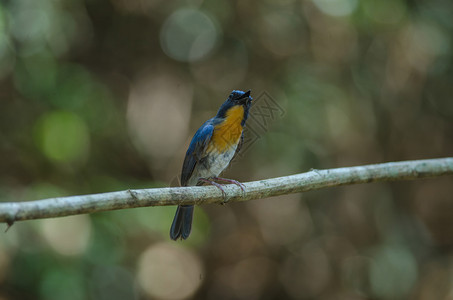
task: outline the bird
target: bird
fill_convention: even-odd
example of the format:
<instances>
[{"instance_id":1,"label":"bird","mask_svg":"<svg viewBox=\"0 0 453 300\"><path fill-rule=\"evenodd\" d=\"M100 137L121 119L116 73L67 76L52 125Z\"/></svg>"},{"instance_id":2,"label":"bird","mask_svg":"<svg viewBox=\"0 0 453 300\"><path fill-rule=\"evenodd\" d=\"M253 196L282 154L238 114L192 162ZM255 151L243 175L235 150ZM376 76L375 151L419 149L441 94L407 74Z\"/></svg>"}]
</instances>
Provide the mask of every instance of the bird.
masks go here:
<instances>
[{"instance_id":1,"label":"bird","mask_svg":"<svg viewBox=\"0 0 453 300\"><path fill-rule=\"evenodd\" d=\"M251 90L245 92L238 90L233 90L225 101L220 107L216 115L212 118L206 121L195 133L190 143L184 159L181 174L181 186L194 186L206 183L212 184L220 189L225 197L225 192L220 184L214 181L221 181L236 184L245 192L245 187L239 182L235 180L218 177L227 167L240 150L244 140L244 130L253 98L250 96ZM194 207L193 205L178 205L170 230L170 238L173 240L184 240L188 238L191 232Z\"/></svg>"}]
</instances>

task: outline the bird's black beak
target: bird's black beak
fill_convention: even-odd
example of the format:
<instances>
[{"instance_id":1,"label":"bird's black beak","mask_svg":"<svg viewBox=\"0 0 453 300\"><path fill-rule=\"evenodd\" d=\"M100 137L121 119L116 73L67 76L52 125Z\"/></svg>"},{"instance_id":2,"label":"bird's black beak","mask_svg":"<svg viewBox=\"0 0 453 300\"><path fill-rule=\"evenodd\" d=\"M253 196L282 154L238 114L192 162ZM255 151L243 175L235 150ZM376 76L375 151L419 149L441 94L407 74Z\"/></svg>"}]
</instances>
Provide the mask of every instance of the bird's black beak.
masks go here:
<instances>
[{"instance_id":1,"label":"bird's black beak","mask_svg":"<svg viewBox=\"0 0 453 300\"><path fill-rule=\"evenodd\" d=\"M251 90L249 90L245 92L241 97L242 98L237 99L241 102L243 102L243 104L245 104L251 101L251 97L250 96Z\"/></svg>"},{"instance_id":2,"label":"bird's black beak","mask_svg":"<svg viewBox=\"0 0 453 300\"><path fill-rule=\"evenodd\" d=\"M244 92L238 90L234 90L230 95L228 99L231 101L233 101L237 104L239 104L246 105L251 103L252 99L252 97L250 97L251 91L251 90Z\"/></svg>"}]
</instances>

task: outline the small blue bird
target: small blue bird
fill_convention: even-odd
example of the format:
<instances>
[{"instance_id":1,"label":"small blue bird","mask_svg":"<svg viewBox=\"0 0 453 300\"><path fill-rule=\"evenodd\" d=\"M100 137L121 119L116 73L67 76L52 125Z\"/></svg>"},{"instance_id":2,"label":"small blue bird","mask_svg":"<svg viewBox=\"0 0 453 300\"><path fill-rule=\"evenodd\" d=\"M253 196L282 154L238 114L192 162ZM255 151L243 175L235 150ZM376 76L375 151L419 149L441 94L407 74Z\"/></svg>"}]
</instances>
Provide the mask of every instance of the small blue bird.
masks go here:
<instances>
[{"instance_id":1,"label":"small blue bird","mask_svg":"<svg viewBox=\"0 0 453 300\"><path fill-rule=\"evenodd\" d=\"M248 115L252 100L250 96L250 89L246 92L233 90L226 101L222 104L215 117L208 120L197 130L191 141L184 160L181 176L181 186L193 186L208 183L216 186L224 193L222 186L212 180L222 181L236 184L244 191L243 185L237 181L218 177L223 170L227 167L236 154L240 150L243 140L243 131ZM177 209L170 231L170 238L174 240L181 239L187 239L191 231L194 205L180 205Z\"/></svg>"}]
</instances>

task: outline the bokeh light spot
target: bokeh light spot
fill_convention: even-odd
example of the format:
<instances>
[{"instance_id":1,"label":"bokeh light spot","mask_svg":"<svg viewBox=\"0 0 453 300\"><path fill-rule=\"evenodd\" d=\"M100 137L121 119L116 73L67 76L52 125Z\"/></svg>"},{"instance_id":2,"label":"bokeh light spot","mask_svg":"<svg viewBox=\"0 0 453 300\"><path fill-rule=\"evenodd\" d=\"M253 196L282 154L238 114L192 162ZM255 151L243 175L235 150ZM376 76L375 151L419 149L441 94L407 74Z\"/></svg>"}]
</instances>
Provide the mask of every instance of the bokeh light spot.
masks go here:
<instances>
[{"instance_id":1,"label":"bokeh light spot","mask_svg":"<svg viewBox=\"0 0 453 300\"><path fill-rule=\"evenodd\" d=\"M379 249L374 257L374 263L371 265L370 274L371 287L376 297L380 299L402 299L408 296L416 281L417 275L416 262L412 254L405 249L400 247L383 246L383 247Z\"/></svg>"},{"instance_id":2,"label":"bokeh light spot","mask_svg":"<svg viewBox=\"0 0 453 300\"><path fill-rule=\"evenodd\" d=\"M10 23L9 30L12 36L19 46L17 48L20 53L24 55L29 55L39 53L45 49L50 50L55 56L60 56L70 50L74 50L71 47L76 38L80 38L79 32L87 33L87 26L78 26L76 18L83 21L85 17L85 13L81 9L79 14L72 14L67 12L63 5L55 5L54 1L17 0L12 2L9 8L8 22ZM74 4L73 8L77 9Z\"/></svg>"},{"instance_id":3,"label":"bokeh light spot","mask_svg":"<svg viewBox=\"0 0 453 300\"><path fill-rule=\"evenodd\" d=\"M13 13L11 17L11 32L14 37L21 42L34 43L41 43L45 41L45 37L50 29L52 20L51 9L48 5L43 5L46 1L40 5L33 6L26 2L30 1L18 1L18 2L12 11Z\"/></svg>"},{"instance_id":4,"label":"bokeh light spot","mask_svg":"<svg viewBox=\"0 0 453 300\"><path fill-rule=\"evenodd\" d=\"M277 55L281 56L290 55L296 53L302 49L305 33L300 16L290 11L277 11L270 11L263 15L261 24L259 24L261 41L266 48L267 49Z\"/></svg>"},{"instance_id":5,"label":"bokeh light spot","mask_svg":"<svg viewBox=\"0 0 453 300\"><path fill-rule=\"evenodd\" d=\"M206 59L201 62L191 63L191 70L198 82L200 82L211 89L214 89L222 93L225 93L225 87L239 86L243 82L248 70L249 62L249 55L248 50L244 42L238 39L231 39L224 42L222 48L217 51L207 59ZM225 72L225 70L234 70L234 72Z\"/></svg>"},{"instance_id":6,"label":"bokeh light spot","mask_svg":"<svg viewBox=\"0 0 453 300\"><path fill-rule=\"evenodd\" d=\"M411 27L407 30L406 38L410 47L413 47L420 52L424 54L433 56L446 54L451 50L450 41L447 35L440 27L427 23L418 23Z\"/></svg>"},{"instance_id":7,"label":"bokeh light spot","mask_svg":"<svg viewBox=\"0 0 453 300\"><path fill-rule=\"evenodd\" d=\"M314 4L324 13L333 16L345 16L349 15L353 13L357 6L357 0L313 0Z\"/></svg>"},{"instance_id":8,"label":"bokeh light spot","mask_svg":"<svg viewBox=\"0 0 453 300\"><path fill-rule=\"evenodd\" d=\"M214 47L218 39L219 31L217 27L209 16L199 10L193 9L180 9L169 16L163 25L160 34L161 46L164 52L169 56L180 61L194 61L199 60L206 56Z\"/></svg>"},{"instance_id":9,"label":"bokeh light spot","mask_svg":"<svg viewBox=\"0 0 453 300\"><path fill-rule=\"evenodd\" d=\"M195 293L203 281L203 267L199 257L188 251L189 250L165 243L159 243L151 246L140 255L138 269L138 281L142 289L151 297L161 299L184 299Z\"/></svg>"},{"instance_id":10,"label":"bokeh light spot","mask_svg":"<svg viewBox=\"0 0 453 300\"><path fill-rule=\"evenodd\" d=\"M192 89L191 85L187 83L185 79L177 76L163 74L159 76L151 75L149 76L145 75L136 82L132 88L129 96L127 112L127 121L134 144L145 154L157 159L155 160L153 166L164 163L162 158L171 157L181 146L187 136L187 132L190 115L192 101Z\"/></svg>"},{"instance_id":11,"label":"bokeh light spot","mask_svg":"<svg viewBox=\"0 0 453 300\"><path fill-rule=\"evenodd\" d=\"M285 205L281 205L274 199L263 199L260 203L254 202L246 203L251 212L257 219L263 237L266 242L271 245L275 244L286 245L303 236L308 234L311 230L310 218L307 211L300 202L300 196L296 195L287 196L280 196L281 200L285 202ZM285 234L280 234L281 232L285 232Z\"/></svg>"},{"instance_id":12,"label":"bokeh light spot","mask_svg":"<svg viewBox=\"0 0 453 300\"><path fill-rule=\"evenodd\" d=\"M82 254L86 249L88 245L91 233L91 222L89 216L85 215L78 215L64 218L44 219L41 224L42 234L50 246L57 252L63 255L71 256Z\"/></svg>"},{"instance_id":13,"label":"bokeh light spot","mask_svg":"<svg viewBox=\"0 0 453 300\"><path fill-rule=\"evenodd\" d=\"M45 115L38 121L36 137L42 152L50 159L57 162L69 162L83 158L87 154L89 147L89 131L84 121L76 115L72 113L63 111L55 111Z\"/></svg>"}]
</instances>

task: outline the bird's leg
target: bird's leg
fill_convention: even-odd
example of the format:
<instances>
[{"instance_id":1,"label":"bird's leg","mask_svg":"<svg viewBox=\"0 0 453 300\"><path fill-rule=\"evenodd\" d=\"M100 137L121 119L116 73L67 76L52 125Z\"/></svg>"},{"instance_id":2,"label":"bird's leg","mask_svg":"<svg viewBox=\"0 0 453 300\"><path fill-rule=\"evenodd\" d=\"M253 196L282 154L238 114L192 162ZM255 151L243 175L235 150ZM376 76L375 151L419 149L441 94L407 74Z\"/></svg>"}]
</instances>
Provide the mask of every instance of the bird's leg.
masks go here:
<instances>
[{"instance_id":1,"label":"bird's leg","mask_svg":"<svg viewBox=\"0 0 453 300\"><path fill-rule=\"evenodd\" d=\"M241 183L237 181L232 179L228 179L219 177L212 177L213 180L216 180L226 182L233 184L234 184L240 187L243 192L245 193L245 186Z\"/></svg>"},{"instance_id":2,"label":"bird's leg","mask_svg":"<svg viewBox=\"0 0 453 300\"><path fill-rule=\"evenodd\" d=\"M226 202L226 193L221 184L215 182L211 180L204 178L199 178L199 181L205 182L215 186L220 189L222 193L224 198L224 202Z\"/></svg>"}]
</instances>

